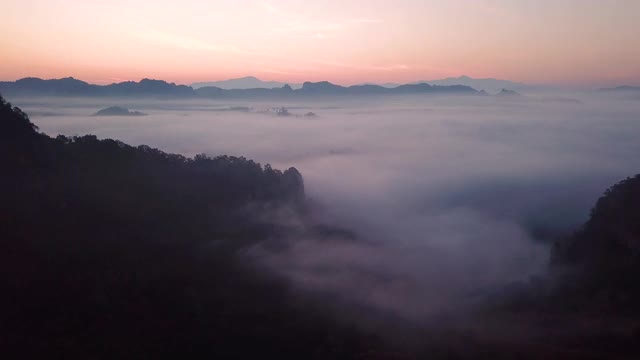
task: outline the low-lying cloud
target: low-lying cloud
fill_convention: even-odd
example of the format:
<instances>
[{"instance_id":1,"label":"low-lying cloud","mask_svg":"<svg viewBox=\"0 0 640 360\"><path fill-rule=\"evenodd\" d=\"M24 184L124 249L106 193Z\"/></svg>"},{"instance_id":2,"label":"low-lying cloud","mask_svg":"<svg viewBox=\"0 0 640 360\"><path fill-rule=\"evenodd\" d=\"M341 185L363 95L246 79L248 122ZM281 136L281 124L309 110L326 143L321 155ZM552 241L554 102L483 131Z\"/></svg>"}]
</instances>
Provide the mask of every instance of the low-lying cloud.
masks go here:
<instances>
[{"instance_id":1,"label":"low-lying cloud","mask_svg":"<svg viewBox=\"0 0 640 360\"><path fill-rule=\"evenodd\" d=\"M305 237L292 239L286 251L275 252L255 247L249 255L258 258L306 291L330 294L344 300L411 318L426 316L473 297L473 293L523 279L545 270L550 239L573 229L584 221L595 200L609 185L640 170L640 128L640 103L581 95L578 101L538 101L534 98L518 99L497 99L489 97L369 97L296 102L191 100L169 101L94 99L88 100L52 99L8 99L21 106L45 133L70 135L92 133L102 138L115 138L131 144L147 144L165 151L193 155L199 153L240 155L280 168L297 167L304 176L307 194L317 206L313 216L319 222L334 224L355 231L361 241L329 241ZM135 108L150 115L138 118L98 118L89 116L99 109L114 105ZM293 113L314 112L318 117L283 117L267 112L219 110L232 108L267 109L283 106Z\"/></svg>"}]
</instances>

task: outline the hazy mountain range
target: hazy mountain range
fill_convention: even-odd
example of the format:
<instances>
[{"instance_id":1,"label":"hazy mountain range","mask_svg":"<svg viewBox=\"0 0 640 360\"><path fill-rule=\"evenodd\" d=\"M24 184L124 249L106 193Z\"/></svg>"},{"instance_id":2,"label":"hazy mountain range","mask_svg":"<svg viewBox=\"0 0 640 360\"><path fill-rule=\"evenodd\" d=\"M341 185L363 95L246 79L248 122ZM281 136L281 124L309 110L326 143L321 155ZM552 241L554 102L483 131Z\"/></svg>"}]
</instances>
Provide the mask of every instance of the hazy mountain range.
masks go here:
<instances>
[{"instance_id":1,"label":"hazy mountain range","mask_svg":"<svg viewBox=\"0 0 640 360\"><path fill-rule=\"evenodd\" d=\"M469 86L461 85L430 85L425 83L400 85L393 88L389 88L377 85L357 85L346 87L330 83L326 81L318 82L306 82L297 90L286 84L281 87L271 88L233 89L227 89L211 86L200 87L196 89L183 85L178 85L160 80L143 79L139 82L131 81L106 85L95 85L69 77L69 78L45 80L37 78L26 78L11 82L0 82L0 93L7 95L46 96L109 96L171 98L178 97L216 97L235 98L258 97L282 97L311 95L318 96L373 95L412 94L449 94L486 95L485 91L478 91Z\"/></svg>"},{"instance_id":2,"label":"hazy mountain range","mask_svg":"<svg viewBox=\"0 0 640 360\"><path fill-rule=\"evenodd\" d=\"M43 79L32 77L11 81L0 82L0 93L5 95L48 96L125 96L148 97L240 97L273 96L326 95L402 94L421 93L445 93L489 95L517 95L515 90L532 89L536 87L527 84L490 78L476 79L466 76L429 81L419 81L406 84L388 83L380 84L368 83L350 86L337 85L326 81L316 82L306 82L302 84L290 84L274 81L263 81L251 76L242 78L215 82L205 82L195 83L190 86L171 83L161 80L143 79L139 82L129 81L104 85L91 84L71 77L56 79ZM602 92L640 93L640 86L620 86L598 89Z\"/></svg>"},{"instance_id":3,"label":"hazy mountain range","mask_svg":"<svg viewBox=\"0 0 640 360\"><path fill-rule=\"evenodd\" d=\"M478 90L483 90L490 93L496 93L504 89L521 89L528 86L522 83L515 82L490 78L476 79L466 76L461 76L435 80L422 80L409 83L410 84L416 84L425 83L431 85L445 86L462 85L468 86ZM196 89L206 87L215 87L227 90L250 89L255 89L259 88L264 89L280 88L287 85L286 83L275 81L264 81L252 76L245 77L220 81L204 82L195 83L190 86ZM387 88L394 88L404 85L399 83L364 83L358 85L375 85ZM288 84L293 89L301 89L303 84Z\"/></svg>"},{"instance_id":4,"label":"hazy mountain range","mask_svg":"<svg viewBox=\"0 0 640 360\"><path fill-rule=\"evenodd\" d=\"M302 87L302 84L285 83L276 81L264 81L252 76L245 77L219 81L203 82L199 82L191 84L192 88L196 89L204 87L215 87L227 90L263 88L265 89L280 88L287 84L294 89L298 89Z\"/></svg>"},{"instance_id":5,"label":"hazy mountain range","mask_svg":"<svg viewBox=\"0 0 640 360\"><path fill-rule=\"evenodd\" d=\"M71 77L59 79L51 79L47 80L29 77L21 79L14 82L0 82L0 93L7 95L27 95L50 96L141 96L164 97L188 97L195 96L195 92L191 87L183 85L178 85L159 80L144 79L138 82L130 81L105 85L97 85L88 83Z\"/></svg>"},{"instance_id":6,"label":"hazy mountain range","mask_svg":"<svg viewBox=\"0 0 640 360\"><path fill-rule=\"evenodd\" d=\"M471 87L477 90L483 90L490 93L495 93L499 92L503 89L522 89L528 86L526 84L512 81L489 78L478 79L465 76L461 76L459 77L453 77L436 80L423 80L410 83L413 84L426 83L432 85L444 86L459 85L463 85ZM397 83L385 83L377 85L389 88L394 88L401 85ZM373 83L366 83L369 84L376 85Z\"/></svg>"},{"instance_id":7,"label":"hazy mountain range","mask_svg":"<svg viewBox=\"0 0 640 360\"><path fill-rule=\"evenodd\" d=\"M13 81L0 82L0 93L7 95L38 96L124 96L166 98L201 97L224 97L231 98L295 96L308 95L368 95L433 93L485 95L494 94L501 96L510 95L519 95L515 90L536 88L536 87L506 80L490 79L476 79L465 76L404 84L387 83L383 84L364 84L349 86L336 85L326 81L316 82L306 82L292 85L274 81L263 81L253 77L248 77L217 82L197 83L191 86L181 85L160 80L144 79L138 82L129 81L104 85L91 84L71 77L59 79L43 79L31 77ZM604 92L640 93L640 86L617 86L619 87L599 89ZM221 86L210 85L215 83Z\"/></svg>"}]
</instances>

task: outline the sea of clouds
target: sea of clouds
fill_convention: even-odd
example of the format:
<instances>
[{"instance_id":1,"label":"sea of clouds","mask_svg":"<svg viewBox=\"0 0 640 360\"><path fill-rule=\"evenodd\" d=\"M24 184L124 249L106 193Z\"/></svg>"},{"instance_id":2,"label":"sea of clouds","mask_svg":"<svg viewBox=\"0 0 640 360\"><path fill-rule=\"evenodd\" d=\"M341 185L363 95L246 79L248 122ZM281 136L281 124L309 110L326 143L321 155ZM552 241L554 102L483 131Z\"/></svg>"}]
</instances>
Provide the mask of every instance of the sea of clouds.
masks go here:
<instances>
[{"instance_id":1,"label":"sea of clouds","mask_svg":"<svg viewBox=\"0 0 640 360\"><path fill-rule=\"evenodd\" d=\"M191 156L199 153L243 156L284 169L294 165L303 174L307 195L316 206L316 220L353 230L363 242L324 242L308 238L296 239L286 251L272 254L260 248L251 253L304 289L333 294L343 299L410 317L431 314L476 291L518 281L544 271L552 239L575 230L586 219L592 205L608 186L640 171L640 102L596 94L557 95L507 98L473 96L415 96L332 98L277 100L165 100L34 98L7 99L25 110L40 129L50 135L96 134L99 138L114 138L133 145L146 144L163 150ZM113 104L149 114L141 117L98 117L91 114ZM285 106L292 116L277 116L273 108ZM317 116L302 116L311 111Z\"/></svg>"}]
</instances>

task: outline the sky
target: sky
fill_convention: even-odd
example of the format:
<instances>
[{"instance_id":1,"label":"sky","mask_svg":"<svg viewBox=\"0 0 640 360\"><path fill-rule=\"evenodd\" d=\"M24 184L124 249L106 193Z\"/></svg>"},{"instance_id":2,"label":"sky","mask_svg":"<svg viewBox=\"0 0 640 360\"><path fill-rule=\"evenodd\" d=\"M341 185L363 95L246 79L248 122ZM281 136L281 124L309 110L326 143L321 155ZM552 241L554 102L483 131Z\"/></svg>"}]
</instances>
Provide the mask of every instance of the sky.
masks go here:
<instances>
[{"instance_id":1,"label":"sky","mask_svg":"<svg viewBox=\"0 0 640 360\"><path fill-rule=\"evenodd\" d=\"M220 1L202 0L107 0L2 0L3 19L0 23L0 80L14 80L29 76L48 78L73 77L99 84L153 78L184 84L253 75L265 80L296 82L325 80L346 85L367 82L406 82L455 76L490 77L531 83L579 86L604 86L640 83L640 20L640 1L632 0L474 0L437 1L433 0L341 0L337 1L249 0Z\"/></svg>"}]
</instances>

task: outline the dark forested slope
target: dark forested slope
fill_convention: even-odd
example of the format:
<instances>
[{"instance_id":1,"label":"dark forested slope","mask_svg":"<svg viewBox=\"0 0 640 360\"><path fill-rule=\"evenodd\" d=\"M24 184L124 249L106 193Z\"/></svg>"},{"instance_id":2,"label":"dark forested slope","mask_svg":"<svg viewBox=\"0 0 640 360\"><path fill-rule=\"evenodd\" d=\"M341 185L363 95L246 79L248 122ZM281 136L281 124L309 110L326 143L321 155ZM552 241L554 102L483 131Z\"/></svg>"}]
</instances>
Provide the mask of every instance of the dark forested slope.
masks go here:
<instances>
[{"instance_id":1,"label":"dark forested slope","mask_svg":"<svg viewBox=\"0 0 640 360\"><path fill-rule=\"evenodd\" d=\"M491 309L483 319L488 322L494 321L502 326L502 337L507 329L517 338L508 339L534 354L531 358L560 359L635 359L640 357L640 269L640 175L619 182L607 190L593 208L588 221L571 235L557 241L552 248L549 269L547 273L526 283L509 288L496 298L498 306Z\"/></svg>"},{"instance_id":2,"label":"dark forested slope","mask_svg":"<svg viewBox=\"0 0 640 360\"><path fill-rule=\"evenodd\" d=\"M353 358L372 345L362 335L328 319L324 315L291 296L285 283L244 260L238 253L251 244L283 235L289 230L263 213L278 207L289 207L303 217L305 204L302 177L295 168L282 172L243 158L224 156L212 158L201 155L191 159L143 146L133 147L114 140L100 140L93 136L51 138L39 132L24 113L0 98L0 235L0 277L3 294L0 301L0 348L16 352L20 358L148 358L160 356L175 358L271 358Z\"/></svg>"},{"instance_id":3,"label":"dark forested slope","mask_svg":"<svg viewBox=\"0 0 640 360\"><path fill-rule=\"evenodd\" d=\"M640 219L640 174L626 179L609 188L592 209L589 220L572 236L557 242L552 252L552 270L565 278L561 293L567 298L572 299L573 306L586 307L590 309L596 308L604 311L640 315L640 309L637 304L640 299Z\"/></svg>"}]
</instances>

